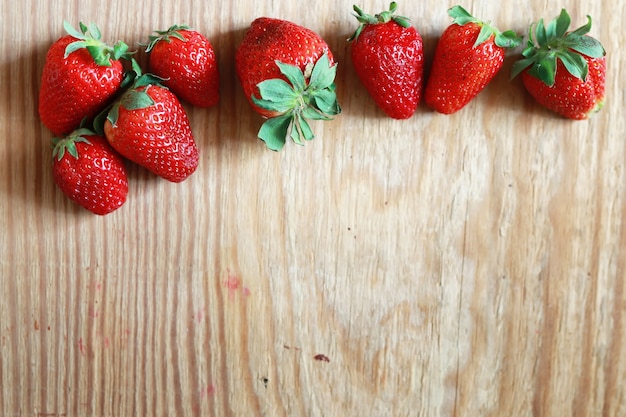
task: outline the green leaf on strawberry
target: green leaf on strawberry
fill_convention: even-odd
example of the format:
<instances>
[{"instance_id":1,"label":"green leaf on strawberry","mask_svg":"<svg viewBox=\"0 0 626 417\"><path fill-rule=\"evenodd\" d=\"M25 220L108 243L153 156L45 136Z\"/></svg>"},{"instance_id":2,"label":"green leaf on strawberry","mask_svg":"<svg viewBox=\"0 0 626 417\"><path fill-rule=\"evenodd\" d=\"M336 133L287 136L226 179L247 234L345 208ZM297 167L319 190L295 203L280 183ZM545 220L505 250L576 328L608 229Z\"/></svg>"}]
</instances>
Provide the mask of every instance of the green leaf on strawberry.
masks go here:
<instances>
[{"instance_id":1,"label":"green leaf on strawberry","mask_svg":"<svg viewBox=\"0 0 626 417\"><path fill-rule=\"evenodd\" d=\"M301 92L296 91L289 83L281 79L274 79L264 81L258 84L259 91L262 98L261 100L255 99L255 103L261 107L270 110L283 113L297 105L297 102Z\"/></svg>"},{"instance_id":2,"label":"green leaf on strawberry","mask_svg":"<svg viewBox=\"0 0 626 417\"><path fill-rule=\"evenodd\" d=\"M122 106L129 110L135 110L149 107L155 104L153 99L146 93L146 89L137 91L140 87L147 87L151 85L156 85L163 87L161 83L163 79L151 73L143 73L139 64L135 59L131 59L132 69L126 72L125 77L122 83L123 92L116 101L108 106L93 119L93 128L96 133L100 135L104 135L104 125L106 120L109 120L114 126L119 116L119 107Z\"/></svg>"},{"instance_id":3,"label":"green leaf on strawberry","mask_svg":"<svg viewBox=\"0 0 626 417\"><path fill-rule=\"evenodd\" d=\"M286 141L285 139L292 121L292 117L289 115L281 115L267 120L261 127L258 133L258 137L264 141L269 149L276 151L280 150L284 146Z\"/></svg>"},{"instance_id":4,"label":"green leaf on strawberry","mask_svg":"<svg viewBox=\"0 0 626 417\"><path fill-rule=\"evenodd\" d=\"M461 26L471 22L475 22L478 20L472 16L469 12L462 7L457 5L451 8L447 11L448 15L453 18L453 22Z\"/></svg>"},{"instance_id":5,"label":"green leaf on strawberry","mask_svg":"<svg viewBox=\"0 0 626 417\"><path fill-rule=\"evenodd\" d=\"M402 27L407 28L411 26L410 19L404 16L395 15L397 8L397 2L391 2L388 10L374 15L366 14L358 5L353 5L354 15L360 24L352 36L347 40L350 42L355 40L359 37L363 30L367 25L381 23L385 23L393 21Z\"/></svg>"},{"instance_id":6,"label":"green leaf on strawberry","mask_svg":"<svg viewBox=\"0 0 626 417\"><path fill-rule=\"evenodd\" d=\"M143 73L137 61L132 59L132 69L129 73L130 81L128 81L131 85L112 106L106 117L114 126L117 122L119 111L119 107L122 106L129 110L134 110L146 108L155 104L153 99L147 93L146 89L151 85L156 85L165 88L161 83L163 79L153 74L147 73ZM147 88L139 90L142 87Z\"/></svg>"},{"instance_id":7,"label":"green leaf on strawberry","mask_svg":"<svg viewBox=\"0 0 626 417\"><path fill-rule=\"evenodd\" d=\"M279 78L266 80L257 84L260 97L252 96L253 103L263 109L278 113L280 115L268 119L259 130L258 137L263 140L270 149L276 151L281 150L285 143L288 134L296 144L303 144L305 140L310 140L315 137L307 120L328 120L341 112L335 93L335 85L336 65L331 65L327 53L320 57L312 68L308 68L303 72L296 66L275 61L281 73L288 81Z\"/></svg>"},{"instance_id":8,"label":"green leaf on strawberry","mask_svg":"<svg viewBox=\"0 0 626 417\"><path fill-rule=\"evenodd\" d=\"M185 42L188 40L184 36L180 31L185 30L191 30L193 29L186 25L173 25L164 31L155 31L155 35L149 36L149 42L146 46L145 52L149 53L159 41L171 42L171 37Z\"/></svg>"},{"instance_id":9,"label":"green leaf on strawberry","mask_svg":"<svg viewBox=\"0 0 626 417\"><path fill-rule=\"evenodd\" d=\"M522 38L513 31L509 30L502 32L488 22L484 22L472 16L469 12L457 4L448 10L448 15L453 18L453 22L460 26L470 23L474 23L482 27L473 47L477 47L486 41L493 35L495 44L500 47L505 48L513 48L518 46L521 42Z\"/></svg>"},{"instance_id":10,"label":"green leaf on strawberry","mask_svg":"<svg viewBox=\"0 0 626 417\"><path fill-rule=\"evenodd\" d=\"M77 40L71 43L66 47L65 54L66 59L71 53L83 48L87 49L96 63L101 66L111 66L111 60L116 61L120 59L125 59L129 60L132 54L128 52L129 46L122 41L118 41L115 45L111 46L101 40L101 32L94 23L90 23L88 26L79 21L80 31L75 29L65 20L63 24L65 31Z\"/></svg>"},{"instance_id":11,"label":"green leaf on strawberry","mask_svg":"<svg viewBox=\"0 0 626 417\"><path fill-rule=\"evenodd\" d=\"M585 81L588 74L588 64L584 57L598 58L603 57L606 53L600 42L587 34L591 28L591 17L587 16L587 23L571 32L567 32L571 21L570 17L566 10L562 9L558 17L545 25L542 18L535 24L530 26L529 30L527 46L522 52L523 58L515 63L512 70L511 79L515 77L528 68L529 74L539 79L549 86L554 85L558 60L562 62L567 71L575 77Z\"/></svg>"},{"instance_id":12,"label":"green leaf on strawberry","mask_svg":"<svg viewBox=\"0 0 626 417\"><path fill-rule=\"evenodd\" d=\"M66 152L74 158L78 159L79 155L76 147L76 143L84 143L89 145L92 143L84 136L91 136L95 134L94 132L86 128L79 128L66 137L62 138L56 137L52 139L52 144L53 150L52 157L61 162Z\"/></svg>"},{"instance_id":13,"label":"green leaf on strawberry","mask_svg":"<svg viewBox=\"0 0 626 417\"><path fill-rule=\"evenodd\" d=\"M286 64L279 61L275 61L279 68L281 72L291 83L295 91L302 92L306 87L306 82L305 77L302 71L297 67L293 65Z\"/></svg>"}]
</instances>

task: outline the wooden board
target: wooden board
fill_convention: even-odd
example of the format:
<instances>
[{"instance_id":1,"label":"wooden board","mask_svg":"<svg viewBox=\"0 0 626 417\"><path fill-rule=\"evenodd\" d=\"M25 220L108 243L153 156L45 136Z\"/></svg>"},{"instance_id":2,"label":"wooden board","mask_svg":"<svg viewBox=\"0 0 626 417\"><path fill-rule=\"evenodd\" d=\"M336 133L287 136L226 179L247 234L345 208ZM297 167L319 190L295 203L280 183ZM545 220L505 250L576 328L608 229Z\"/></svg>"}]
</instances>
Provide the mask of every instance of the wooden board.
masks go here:
<instances>
[{"instance_id":1,"label":"wooden board","mask_svg":"<svg viewBox=\"0 0 626 417\"><path fill-rule=\"evenodd\" d=\"M593 33L608 50L607 106L589 121L564 121L533 103L518 80L507 80L520 48L508 56L503 72L468 107L451 116L435 114L422 104L413 118L402 122L388 119L375 106L354 75L346 39L356 27L349 1L121 2L23 0L1 3L0 176L0 416L10 416L477 416L626 416L626 206L623 21L626 3L617 0L555 3L532 0L522 6L493 0L463 4L476 15L523 34L537 18L552 19L566 6L576 28L593 16ZM122 39L135 47L154 30L185 22L206 33L219 53L222 99L215 109L187 108L201 154L199 170L183 184L166 183L134 165L129 166L129 201L112 215L98 217L74 206L55 188L51 174L50 134L37 118L38 87L46 50L62 33L62 20L96 22L109 42ZM249 108L234 75L234 52L251 20L260 16L279 17L303 24L325 36L339 62L337 89L343 113L331 122L314 124L317 138L302 148L290 143L281 153L269 152L255 136L262 120ZM428 0L398 5L423 35L428 67L438 38L450 21L445 10L454 4ZM360 6L371 12L387 7L388 3L367 1Z\"/></svg>"}]
</instances>

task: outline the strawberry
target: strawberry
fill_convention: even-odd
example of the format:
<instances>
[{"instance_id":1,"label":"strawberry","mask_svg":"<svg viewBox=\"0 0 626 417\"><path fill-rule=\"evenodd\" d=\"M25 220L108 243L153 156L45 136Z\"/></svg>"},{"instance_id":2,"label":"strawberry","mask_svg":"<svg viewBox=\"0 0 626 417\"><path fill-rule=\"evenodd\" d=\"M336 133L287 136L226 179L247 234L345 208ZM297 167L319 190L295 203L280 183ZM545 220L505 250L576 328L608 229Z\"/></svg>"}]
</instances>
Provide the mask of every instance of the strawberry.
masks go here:
<instances>
[{"instance_id":1,"label":"strawberry","mask_svg":"<svg viewBox=\"0 0 626 417\"><path fill-rule=\"evenodd\" d=\"M199 160L198 150L190 126L188 116L176 95L159 83L160 79L152 74L142 74L137 62L133 60L133 70L136 76L134 82L120 97L106 115L102 128L110 144L124 157L146 168L155 174L172 182L181 182L191 175L197 168Z\"/></svg>"},{"instance_id":2,"label":"strawberry","mask_svg":"<svg viewBox=\"0 0 626 417\"><path fill-rule=\"evenodd\" d=\"M527 46L522 53L523 57L514 64L512 72L512 79L521 73L522 83L531 96L543 106L567 118L579 120L585 119L602 108L605 95L606 53L600 42L587 34L591 28L591 17L587 16L588 20L587 24L571 32L567 31L571 22L570 17L566 10L562 9L560 15L546 26L541 18L537 23L530 26ZM533 40L533 26L535 31Z\"/></svg>"},{"instance_id":3,"label":"strawberry","mask_svg":"<svg viewBox=\"0 0 626 417\"><path fill-rule=\"evenodd\" d=\"M165 31L155 31L155 35L150 36L148 45L145 50L149 55L149 66L150 72L164 79L163 84L166 86L180 98L195 106L208 107L215 105L219 100L219 75L215 52L211 43L203 34L184 25L174 25Z\"/></svg>"},{"instance_id":4,"label":"strawberry","mask_svg":"<svg viewBox=\"0 0 626 417\"><path fill-rule=\"evenodd\" d=\"M65 137L53 139L53 173L54 181L64 194L72 200L93 213L100 215L108 214L123 205L126 200L128 192L128 182L123 159L109 144L104 137L96 135L93 131L85 128L79 128Z\"/></svg>"},{"instance_id":5,"label":"strawberry","mask_svg":"<svg viewBox=\"0 0 626 417\"><path fill-rule=\"evenodd\" d=\"M255 111L268 119L260 128L258 136L272 150L281 150L291 129L290 136L295 143L303 145L303 140L312 140L314 136L307 119L318 120L327 120L341 112L335 93L335 85L336 65L333 60L333 56L326 42L313 31L288 21L271 18L261 17L252 22L236 52L236 71L246 97Z\"/></svg>"},{"instance_id":6,"label":"strawberry","mask_svg":"<svg viewBox=\"0 0 626 417\"><path fill-rule=\"evenodd\" d=\"M357 6L353 6L356 17L360 25L349 40L353 42L351 52L352 61L357 75L376 104L381 109L389 116L396 119L407 119L413 115L421 99L422 89L424 57L422 38L416 29L410 26L409 20L405 17L393 15L397 8L397 3L391 2L389 10L373 16L366 14Z\"/></svg>"},{"instance_id":7,"label":"strawberry","mask_svg":"<svg viewBox=\"0 0 626 417\"><path fill-rule=\"evenodd\" d=\"M92 118L108 104L121 87L124 71L120 59L128 57L128 46L121 41L112 47L101 41L101 33L93 23L87 26L80 22L80 32L64 21L64 27L68 34L55 41L48 50L42 73L38 111L43 124L56 135L63 136L78 128L83 120Z\"/></svg>"},{"instance_id":8,"label":"strawberry","mask_svg":"<svg viewBox=\"0 0 626 417\"><path fill-rule=\"evenodd\" d=\"M489 24L476 19L460 6L456 5L448 10L448 15L453 18L453 23L446 28L437 44L435 52L430 75L426 85L424 99L426 103L436 111L445 114L451 114L461 109L480 93L502 68L504 62L505 48L512 48L518 46L522 39L513 31L501 32Z\"/></svg>"}]
</instances>

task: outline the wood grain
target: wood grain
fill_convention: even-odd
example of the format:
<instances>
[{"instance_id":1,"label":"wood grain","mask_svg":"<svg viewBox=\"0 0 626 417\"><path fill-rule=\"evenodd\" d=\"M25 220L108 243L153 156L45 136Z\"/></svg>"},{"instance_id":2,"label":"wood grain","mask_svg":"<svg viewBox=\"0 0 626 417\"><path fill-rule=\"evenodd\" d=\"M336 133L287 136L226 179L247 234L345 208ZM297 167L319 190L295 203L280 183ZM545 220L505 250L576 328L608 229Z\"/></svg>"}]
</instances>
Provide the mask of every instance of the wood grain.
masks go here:
<instances>
[{"instance_id":1,"label":"wood grain","mask_svg":"<svg viewBox=\"0 0 626 417\"><path fill-rule=\"evenodd\" d=\"M565 6L577 27L591 14L594 34L608 50L607 106L588 122L565 121L538 107L508 75L519 49L508 57L503 73L473 102L456 115L436 115L424 106L406 122L388 120L373 104L355 77L345 40L355 28L350 2L342 1L126 2L122 1L2 2L0 117L0 220L0 416L357 416L626 416L626 205L623 30L624 2L613 0L583 3L566 0L561 5L532 0L522 7L492 0L463 5L477 15L524 34L531 20L554 17ZM222 100L215 109L187 109L202 157L198 171L182 184L165 183L136 166L129 166L130 196L125 206L107 217L94 216L70 203L54 186L50 169L50 134L37 119L38 85L47 48L62 32L62 20L96 22L109 41L143 42L151 31L186 22L207 34L219 53ZM325 36L340 64L336 86L344 112L333 121L314 125L318 137L303 148L290 144L280 153L268 152L255 136L261 120L251 111L234 76L233 53L250 21L262 15L284 18L307 26ZM400 12L410 18L423 36L428 66L438 37L449 21L445 10L452 5L428 0L400 3ZM366 1L360 6L371 12L388 4Z\"/></svg>"}]
</instances>

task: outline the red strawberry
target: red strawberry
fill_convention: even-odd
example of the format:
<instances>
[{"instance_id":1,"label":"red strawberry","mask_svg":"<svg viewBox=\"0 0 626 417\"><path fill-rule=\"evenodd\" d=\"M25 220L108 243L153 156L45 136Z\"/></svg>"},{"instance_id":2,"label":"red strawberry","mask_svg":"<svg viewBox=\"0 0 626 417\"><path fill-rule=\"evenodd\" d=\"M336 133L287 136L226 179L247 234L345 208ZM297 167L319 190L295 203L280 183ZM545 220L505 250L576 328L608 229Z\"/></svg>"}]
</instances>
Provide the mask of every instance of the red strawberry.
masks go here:
<instances>
[{"instance_id":1,"label":"red strawberry","mask_svg":"<svg viewBox=\"0 0 626 417\"><path fill-rule=\"evenodd\" d=\"M425 91L425 102L436 111L445 114L450 114L459 110L469 103L477 94L481 92L500 70L504 62L505 48L512 48L518 46L522 39L510 30L502 33L492 26L473 17L466 10L459 6L454 6L448 10L449 16L453 18L453 24L447 27L437 44L430 74Z\"/></svg>"},{"instance_id":2,"label":"red strawberry","mask_svg":"<svg viewBox=\"0 0 626 417\"><path fill-rule=\"evenodd\" d=\"M119 208L126 200L128 192L128 184L124 162L120 155L112 149L106 139L87 129L81 128L62 139L57 138L53 139L53 176L56 184L70 199L95 214L105 215Z\"/></svg>"},{"instance_id":3,"label":"red strawberry","mask_svg":"<svg viewBox=\"0 0 626 417\"><path fill-rule=\"evenodd\" d=\"M138 76L132 85L113 106L107 116L103 126L104 132L111 145L124 157L144 167L159 176L173 182L181 182L191 175L197 168L199 160L198 150L191 130L187 114L175 94L158 83L159 79L150 74L142 74L137 64L133 59L133 69Z\"/></svg>"},{"instance_id":4,"label":"red strawberry","mask_svg":"<svg viewBox=\"0 0 626 417\"><path fill-rule=\"evenodd\" d=\"M63 136L78 128L83 120L92 118L104 108L113 98L120 88L123 77L123 66L119 59L127 57L128 46L120 41L113 48L101 41L101 35L97 27L92 24L88 27L80 22L80 33L65 22L64 27L69 34L54 42L48 51L42 73L38 111L41 119L45 126L58 136Z\"/></svg>"},{"instance_id":5,"label":"red strawberry","mask_svg":"<svg viewBox=\"0 0 626 417\"><path fill-rule=\"evenodd\" d=\"M236 52L236 70L245 95L255 111L268 119L261 128L258 135L271 150L279 150L284 146L287 135L291 127L291 137L297 144L303 144L302 139L310 140L315 137L306 119L319 120L328 120L333 116L339 114L341 110L336 98L334 81L336 72L333 56L327 44L319 35L308 29L288 21L263 17L252 22Z\"/></svg>"},{"instance_id":6,"label":"red strawberry","mask_svg":"<svg viewBox=\"0 0 626 417\"><path fill-rule=\"evenodd\" d=\"M204 35L184 25L175 25L164 31L155 31L156 35L150 36L150 41L146 49L149 54L149 64L150 72L164 79L163 84L172 90L177 96L193 105L201 107L209 107L215 105L219 100L219 73L215 53L212 45Z\"/></svg>"},{"instance_id":7,"label":"red strawberry","mask_svg":"<svg viewBox=\"0 0 626 417\"><path fill-rule=\"evenodd\" d=\"M535 27L535 37L533 41L533 24L530 28L527 47L523 52L524 57L513 65L512 78L520 74L525 87L532 97L543 106L570 119L585 119L602 108L605 95L606 53L600 42L587 35L591 28L591 19L588 15L588 23L572 32L567 32L571 21L566 9L562 9L560 15L546 26L541 18Z\"/></svg>"},{"instance_id":8,"label":"red strawberry","mask_svg":"<svg viewBox=\"0 0 626 417\"><path fill-rule=\"evenodd\" d=\"M351 56L355 71L376 104L380 108L389 116L396 119L407 119L413 115L421 98L422 89L424 56L422 38L415 28L411 27L408 18L393 15L397 8L397 3L391 2L389 10L373 16L366 14L358 7L354 6L355 15L360 25L349 41L353 41Z\"/></svg>"}]
</instances>

